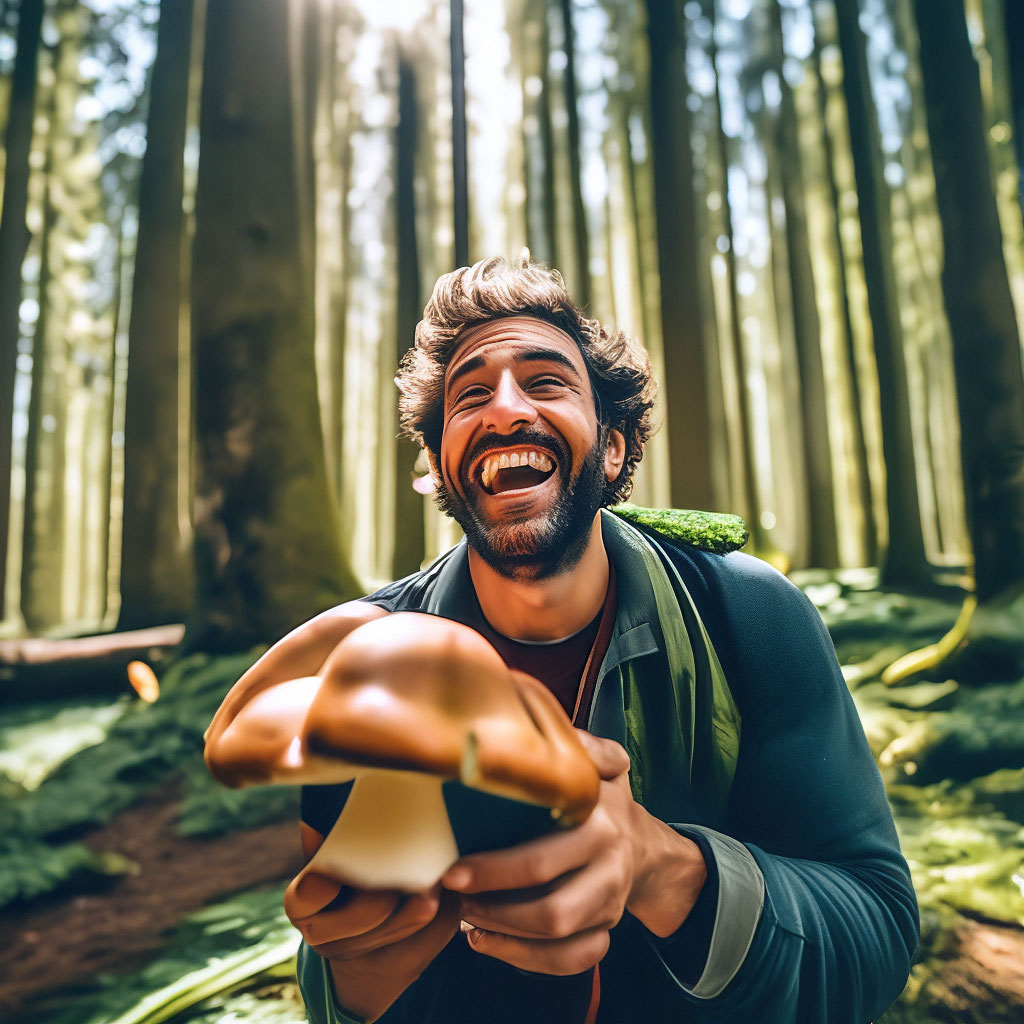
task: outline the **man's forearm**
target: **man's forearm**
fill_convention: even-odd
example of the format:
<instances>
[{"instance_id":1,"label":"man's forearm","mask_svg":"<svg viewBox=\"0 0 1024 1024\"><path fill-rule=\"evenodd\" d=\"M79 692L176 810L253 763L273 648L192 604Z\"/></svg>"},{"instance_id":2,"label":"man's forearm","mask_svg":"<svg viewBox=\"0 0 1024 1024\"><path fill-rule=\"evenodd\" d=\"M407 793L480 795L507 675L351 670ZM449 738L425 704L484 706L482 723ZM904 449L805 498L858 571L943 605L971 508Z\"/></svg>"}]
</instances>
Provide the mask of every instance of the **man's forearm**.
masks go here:
<instances>
[{"instance_id":1,"label":"man's forearm","mask_svg":"<svg viewBox=\"0 0 1024 1024\"><path fill-rule=\"evenodd\" d=\"M699 847L691 840L680 835L667 825L649 814L637 805L637 842L638 856L634 884L625 908L656 936L666 937L676 932L686 919L694 905L707 878L707 868Z\"/></svg>"}]
</instances>

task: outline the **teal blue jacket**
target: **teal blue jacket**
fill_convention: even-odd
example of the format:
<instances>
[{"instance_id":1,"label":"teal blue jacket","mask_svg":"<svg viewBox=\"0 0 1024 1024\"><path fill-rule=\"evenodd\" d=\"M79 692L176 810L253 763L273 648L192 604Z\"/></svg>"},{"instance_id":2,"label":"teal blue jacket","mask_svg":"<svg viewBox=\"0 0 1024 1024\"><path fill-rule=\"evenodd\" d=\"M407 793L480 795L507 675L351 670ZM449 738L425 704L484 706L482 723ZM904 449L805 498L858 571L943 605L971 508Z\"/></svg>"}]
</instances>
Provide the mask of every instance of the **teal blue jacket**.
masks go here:
<instances>
[{"instance_id":1,"label":"teal blue jacket","mask_svg":"<svg viewBox=\"0 0 1024 1024\"><path fill-rule=\"evenodd\" d=\"M612 933L612 945L601 967L600 1024L669 1024L676 1021L775 1024L867 1024L896 998L906 981L920 935L916 901L877 769L821 619L800 591L767 565L740 553L715 554L657 536L693 601L695 616L684 616L698 662L706 649L717 653L741 720L738 756L724 805L701 792L702 778L694 776L692 752L678 742L678 698L662 676L666 644L653 590L621 523L604 512L602 533L618 579L616 621L593 700L588 730L627 745L633 763L634 793L649 811L700 844L709 863L712 927L696 937L689 922L667 939L656 938L627 913ZM458 936L381 1019L386 1024L487 1024L573 1020L567 1007L587 1004L579 982L528 975L476 954ZM390 610L428 610L473 626L481 621L463 542L445 561L366 598ZM313 1023L349 1024L332 999L321 958L304 946L300 953L300 982ZM324 832L341 808L324 808L322 799L304 800L304 818ZM693 635L706 629L710 644Z\"/></svg>"}]
</instances>

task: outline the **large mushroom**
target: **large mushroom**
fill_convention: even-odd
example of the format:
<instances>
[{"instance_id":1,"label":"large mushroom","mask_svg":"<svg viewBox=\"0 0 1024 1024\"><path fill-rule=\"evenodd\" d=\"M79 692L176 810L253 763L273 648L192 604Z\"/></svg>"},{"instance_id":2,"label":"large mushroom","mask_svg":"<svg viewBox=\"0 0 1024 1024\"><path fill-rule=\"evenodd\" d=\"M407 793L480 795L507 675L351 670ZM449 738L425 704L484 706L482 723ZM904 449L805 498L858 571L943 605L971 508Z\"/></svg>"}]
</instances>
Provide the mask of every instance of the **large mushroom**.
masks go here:
<instances>
[{"instance_id":1,"label":"large mushroom","mask_svg":"<svg viewBox=\"0 0 1024 1024\"><path fill-rule=\"evenodd\" d=\"M476 630L437 616L404 612L385 615L354 628L333 650L317 674L261 686L249 682L243 696L232 690L207 735L206 759L212 773L227 785L354 783L339 819L292 888L310 873L365 889L428 890L463 852L505 846L558 825L573 826L586 819L598 799L599 776L557 700L538 680L506 667L493 647Z\"/></svg>"}]
</instances>

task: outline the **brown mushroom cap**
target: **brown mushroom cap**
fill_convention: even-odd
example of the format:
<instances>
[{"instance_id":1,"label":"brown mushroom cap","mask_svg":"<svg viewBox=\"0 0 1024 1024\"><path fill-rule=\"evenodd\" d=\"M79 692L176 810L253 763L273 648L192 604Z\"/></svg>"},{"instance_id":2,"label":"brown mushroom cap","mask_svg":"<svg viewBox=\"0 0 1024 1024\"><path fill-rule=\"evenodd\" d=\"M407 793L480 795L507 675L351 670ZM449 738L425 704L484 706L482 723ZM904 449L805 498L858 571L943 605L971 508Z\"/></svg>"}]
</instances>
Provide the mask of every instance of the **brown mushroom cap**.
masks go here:
<instances>
[{"instance_id":1,"label":"brown mushroom cap","mask_svg":"<svg viewBox=\"0 0 1024 1024\"><path fill-rule=\"evenodd\" d=\"M460 781L483 791L545 806L567 826L587 818L598 798L599 776L556 698L538 680L507 668L496 651L479 633L464 625L433 615L404 612L383 615L350 630L333 650L317 674L269 684L243 677L225 700L231 719L219 712L207 741L207 761L215 777L229 785L280 783L334 783L353 778L361 769L378 768L419 772Z\"/></svg>"},{"instance_id":2,"label":"brown mushroom cap","mask_svg":"<svg viewBox=\"0 0 1024 1024\"><path fill-rule=\"evenodd\" d=\"M324 667L321 685L313 698L304 725L304 744L308 757L326 764L333 761L424 772L455 779L483 791L549 807L566 825L584 821L597 801L600 777L557 700L541 683L526 674L508 669L496 651L479 633L464 625L432 615L402 611L361 626L339 644Z\"/></svg>"}]
</instances>

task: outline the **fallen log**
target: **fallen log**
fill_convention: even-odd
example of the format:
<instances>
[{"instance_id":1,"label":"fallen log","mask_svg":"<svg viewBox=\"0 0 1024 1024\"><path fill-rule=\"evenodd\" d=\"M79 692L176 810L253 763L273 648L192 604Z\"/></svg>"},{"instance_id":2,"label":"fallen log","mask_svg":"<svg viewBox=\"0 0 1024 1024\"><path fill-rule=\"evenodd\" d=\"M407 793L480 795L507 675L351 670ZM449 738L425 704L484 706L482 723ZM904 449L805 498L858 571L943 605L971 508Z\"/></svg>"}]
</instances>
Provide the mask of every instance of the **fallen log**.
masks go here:
<instances>
[{"instance_id":1,"label":"fallen log","mask_svg":"<svg viewBox=\"0 0 1024 1024\"><path fill-rule=\"evenodd\" d=\"M134 660L159 665L181 642L185 631L182 623L100 635L62 639L34 638L0 641L0 703L26 702L72 696L110 695L130 691L126 667Z\"/></svg>"}]
</instances>

